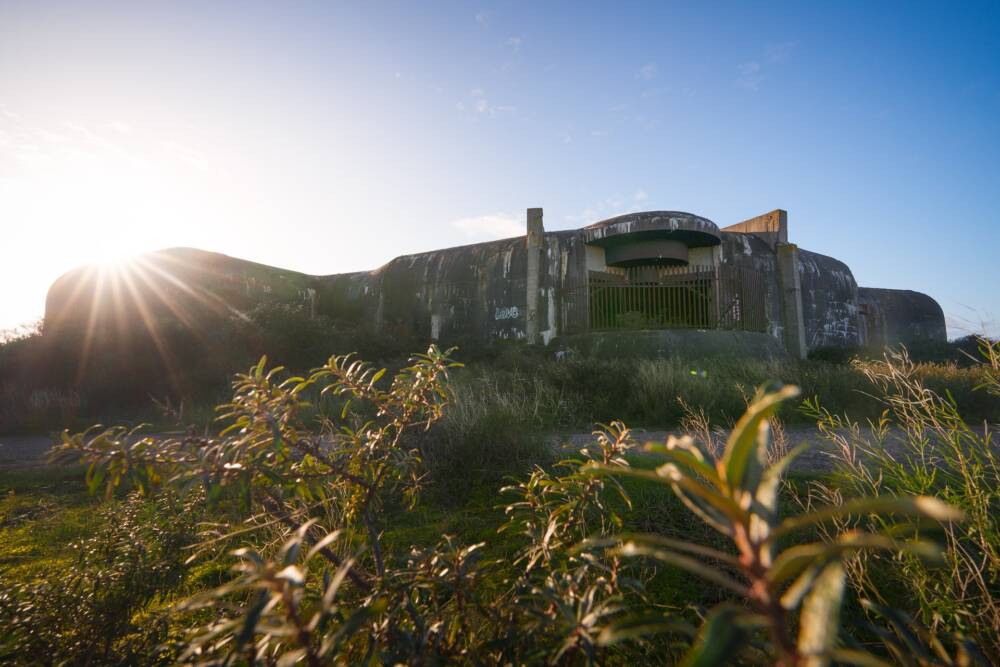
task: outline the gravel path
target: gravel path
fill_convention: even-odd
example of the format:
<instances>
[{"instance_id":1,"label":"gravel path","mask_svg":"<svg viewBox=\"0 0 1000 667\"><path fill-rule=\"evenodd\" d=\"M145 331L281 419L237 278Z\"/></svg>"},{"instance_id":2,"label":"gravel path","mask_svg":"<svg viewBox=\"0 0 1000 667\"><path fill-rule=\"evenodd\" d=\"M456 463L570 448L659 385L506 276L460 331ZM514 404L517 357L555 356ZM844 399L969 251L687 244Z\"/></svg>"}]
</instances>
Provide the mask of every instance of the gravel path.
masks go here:
<instances>
[{"instance_id":1,"label":"gravel path","mask_svg":"<svg viewBox=\"0 0 1000 667\"><path fill-rule=\"evenodd\" d=\"M47 451L55 441L51 438L46 436L6 436L0 435L0 471L14 468L31 467L44 465Z\"/></svg>"}]
</instances>

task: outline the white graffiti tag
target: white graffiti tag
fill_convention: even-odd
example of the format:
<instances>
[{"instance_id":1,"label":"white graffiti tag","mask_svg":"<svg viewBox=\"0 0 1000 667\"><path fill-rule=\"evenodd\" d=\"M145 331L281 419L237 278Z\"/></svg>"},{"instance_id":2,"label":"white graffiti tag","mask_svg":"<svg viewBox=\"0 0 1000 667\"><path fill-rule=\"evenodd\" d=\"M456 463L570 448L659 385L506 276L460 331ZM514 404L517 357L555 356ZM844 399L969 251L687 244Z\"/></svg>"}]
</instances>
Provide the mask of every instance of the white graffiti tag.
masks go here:
<instances>
[{"instance_id":1,"label":"white graffiti tag","mask_svg":"<svg viewBox=\"0 0 1000 667\"><path fill-rule=\"evenodd\" d=\"M500 320L515 319L519 317L519 310L517 306L510 306L508 307L497 307L495 310L495 320Z\"/></svg>"}]
</instances>

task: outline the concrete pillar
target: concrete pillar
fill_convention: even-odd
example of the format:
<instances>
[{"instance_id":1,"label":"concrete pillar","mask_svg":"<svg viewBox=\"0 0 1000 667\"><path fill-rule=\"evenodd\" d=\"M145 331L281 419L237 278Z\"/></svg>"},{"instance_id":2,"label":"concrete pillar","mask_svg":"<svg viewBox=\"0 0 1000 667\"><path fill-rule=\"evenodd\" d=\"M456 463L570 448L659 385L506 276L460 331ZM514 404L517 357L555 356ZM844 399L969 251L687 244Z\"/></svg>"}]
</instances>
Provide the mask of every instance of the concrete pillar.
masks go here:
<instances>
[{"instance_id":1,"label":"concrete pillar","mask_svg":"<svg viewBox=\"0 0 1000 667\"><path fill-rule=\"evenodd\" d=\"M805 359L807 350L804 323L798 249L795 244L782 243L776 246L779 290L781 297L785 346L789 355L796 359Z\"/></svg>"},{"instance_id":2,"label":"concrete pillar","mask_svg":"<svg viewBox=\"0 0 1000 667\"><path fill-rule=\"evenodd\" d=\"M527 230L526 239L527 259L526 282L526 333L527 343L536 344L540 342L539 297L540 299L540 274L544 239L543 216L543 208L528 208L527 213Z\"/></svg>"},{"instance_id":3,"label":"concrete pillar","mask_svg":"<svg viewBox=\"0 0 1000 667\"><path fill-rule=\"evenodd\" d=\"M788 231L787 210L777 209L770 212L724 228L720 231L737 232L756 235L775 249L779 244L788 242Z\"/></svg>"}]
</instances>

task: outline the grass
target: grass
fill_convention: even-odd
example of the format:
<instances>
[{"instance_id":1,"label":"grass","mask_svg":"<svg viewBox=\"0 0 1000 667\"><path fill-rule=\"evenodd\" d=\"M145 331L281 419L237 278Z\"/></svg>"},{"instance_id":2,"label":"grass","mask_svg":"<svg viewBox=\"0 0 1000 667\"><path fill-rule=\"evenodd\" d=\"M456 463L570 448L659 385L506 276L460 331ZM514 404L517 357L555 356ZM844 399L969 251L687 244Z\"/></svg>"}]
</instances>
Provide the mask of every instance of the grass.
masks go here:
<instances>
[{"instance_id":1,"label":"grass","mask_svg":"<svg viewBox=\"0 0 1000 667\"><path fill-rule=\"evenodd\" d=\"M459 432L470 433L471 425L488 425L491 420L514 431L563 430L589 431L594 424L620 419L634 427L671 428L680 425L686 411L677 397L702 410L713 425L728 427L744 412L747 397L760 385L776 380L800 386L804 397L816 397L835 414L849 414L857 420L877 419L885 405L873 396L877 389L858 365L812 360L799 363L736 359L690 360L574 359L559 361L550 359L513 356L474 366L455 374L456 403L446 421ZM983 366L961 366L955 363L917 363L913 372L930 390L953 396L961 413L970 421L995 420L1000 413L1000 397L974 390L986 380ZM784 417L792 424L812 424L811 418L795 412Z\"/></svg>"},{"instance_id":2,"label":"grass","mask_svg":"<svg viewBox=\"0 0 1000 667\"><path fill-rule=\"evenodd\" d=\"M36 330L0 343L0 433L45 433L70 428L81 429L94 423L153 423L158 430L175 425L150 399L182 409L185 423L208 424L213 416L212 407L229 396L227 379L266 352L272 361L301 373L324 362L329 354L354 351L394 370L420 342L370 332L277 303L266 303L251 311L249 321L220 320L207 341L192 340L189 332L165 325L163 343L178 353L169 368L162 368L154 345L124 353L113 341L95 341L90 367L80 367L76 339L48 339ZM634 426L660 427L677 425L684 412L672 397L681 395L704 410L715 425L730 425L743 411L746 396L763 383L776 379L801 386L805 396L817 396L833 411L861 419L877 417L881 409L869 396L873 387L849 359L872 357L874 350L817 350L811 359L798 363L733 358L648 360L570 358L557 362L547 350L511 344L489 347L473 343L459 348L456 358L470 367L457 375L461 392L455 410L477 411L481 400L491 412L518 410L523 424L536 430L562 427L588 431L593 423L621 419ZM953 394L966 417L974 422L1000 413L1000 399L972 389L982 382L982 369L969 361L976 341L964 339L950 343L939 343L917 350L918 370L929 388ZM500 422L510 426L511 420L501 416Z\"/></svg>"},{"instance_id":3,"label":"grass","mask_svg":"<svg viewBox=\"0 0 1000 667\"><path fill-rule=\"evenodd\" d=\"M0 567L5 577L17 580L33 580L68 566L73 557L71 544L93 532L95 500L88 494L84 484L82 469L75 468L39 468L0 473Z\"/></svg>"}]
</instances>

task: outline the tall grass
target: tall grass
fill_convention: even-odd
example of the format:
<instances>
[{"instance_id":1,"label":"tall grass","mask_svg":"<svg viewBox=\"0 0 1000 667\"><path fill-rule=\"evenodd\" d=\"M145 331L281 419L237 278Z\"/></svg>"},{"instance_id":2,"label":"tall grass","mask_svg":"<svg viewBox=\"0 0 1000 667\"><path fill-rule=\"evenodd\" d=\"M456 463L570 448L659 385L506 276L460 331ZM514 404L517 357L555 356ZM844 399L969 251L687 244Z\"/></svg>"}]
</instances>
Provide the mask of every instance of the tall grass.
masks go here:
<instances>
[{"instance_id":1,"label":"tall grass","mask_svg":"<svg viewBox=\"0 0 1000 667\"><path fill-rule=\"evenodd\" d=\"M532 464L543 463L551 459L546 434L552 428L568 423L573 414L573 407L561 391L539 378L515 372L462 376L456 381L449 410L429 435L423 448L426 462L439 487L451 493L467 491L470 485L524 471Z\"/></svg>"},{"instance_id":2,"label":"tall grass","mask_svg":"<svg viewBox=\"0 0 1000 667\"><path fill-rule=\"evenodd\" d=\"M816 397L832 412L861 420L878 418L884 406L876 396L877 386L861 366L812 360L799 363L750 359L723 358L703 360L667 359L608 359L577 358L565 360L511 357L489 364L479 364L459 375L461 401L495 403L500 395L513 394L529 404L530 422L539 426L588 430L594 424L620 419L636 426L677 427L687 414L684 404L701 411L715 426L730 426L746 408L747 397L760 385L774 381L799 385L805 397ZM963 415L972 420L995 420L1000 413L1000 398L975 389L987 378L983 366L961 367L953 363L913 363L912 374L936 393L951 395ZM808 418L794 413L787 418L800 425L811 423Z\"/></svg>"},{"instance_id":3,"label":"tall grass","mask_svg":"<svg viewBox=\"0 0 1000 667\"><path fill-rule=\"evenodd\" d=\"M969 520L960 526L948 526L945 532L947 545L945 569L932 568L917 558L870 553L854 558L848 569L851 581L861 596L920 618L933 636L969 636L995 656L1000 650L1000 451L989 424L1000 416L992 401L1000 395L1000 345L983 342L984 361L971 374L950 365L930 367L912 362L904 351L889 353L880 361L857 361L853 367L875 387L875 396L884 410L877 419L865 422L827 410L820 402L808 402L805 411L816 419L819 429L835 446L839 474L833 482L815 481L802 503L839 503L849 496L931 494L964 511ZM964 403L992 409L987 419L967 419L960 408L959 397L967 389L978 402L963 395ZM830 530L829 539L853 527L870 527L881 519L863 515L841 523Z\"/></svg>"}]
</instances>

